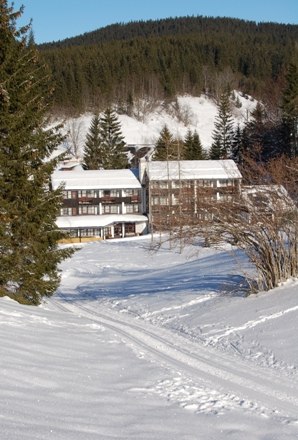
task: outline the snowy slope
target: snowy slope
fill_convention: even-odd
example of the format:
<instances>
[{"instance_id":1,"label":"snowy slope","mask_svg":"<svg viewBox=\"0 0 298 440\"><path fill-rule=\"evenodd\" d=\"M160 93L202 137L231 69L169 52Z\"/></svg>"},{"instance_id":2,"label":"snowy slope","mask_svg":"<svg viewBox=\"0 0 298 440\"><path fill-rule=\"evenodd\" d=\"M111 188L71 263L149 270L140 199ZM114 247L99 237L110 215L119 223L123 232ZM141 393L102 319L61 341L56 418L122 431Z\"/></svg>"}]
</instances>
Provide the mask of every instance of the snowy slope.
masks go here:
<instances>
[{"instance_id":1,"label":"snowy slope","mask_svg":"<svg viewBox=\"0 0 298 440\"><path fill-rule=\"evenodd\" d=\"M0 299L1 363L1 389L0 412L1 440L45 439L82 440L108 439L205 440L288 440L298 438L298 383L297 379L298 349L297 321L298 315L298 281L293 280L273 291L247 297L244 273L252 270L242 253L229 249L214 250L197 245L185 248L182 253L164 246L158 253L150 252L150 236L136 239L91 243L83 246L71 259L63 263L62 282L57 294L38 308L21 306L6 298Z\"/></svg>"},{"instance_id":2,"label":"snowy slope","mask_svg":"<svg viewBox=\"0 0 298 440\"><path fill-rule=\"evenodd\" d=\"M165 105L163 103L157 104L153 110L142 112L136 117L130 117L126 115L119 114L118 118L121 124L122 133L127 144L133 144L143 145L154 144L158 138L163 127L166 124L173 136L184 139L188 129L195 130L199 133L202 144L204 148L209 149L212 142L212 132L214 128L214 123L218 110L215 102L204 96L197 97L187 96L178 96L175 102ZM86 114L74 119L70 119L65 122L65 130L73 131L80 147L81 155L83 151L86 133L88 132L93 114ZM244 97L235 91L235 96L241 105L241 108L233 107L233 115L235 123L235 128L238 123L242 125L256 105L256 101L252 98L248 96Z\"/></svg>"}]
</instances>

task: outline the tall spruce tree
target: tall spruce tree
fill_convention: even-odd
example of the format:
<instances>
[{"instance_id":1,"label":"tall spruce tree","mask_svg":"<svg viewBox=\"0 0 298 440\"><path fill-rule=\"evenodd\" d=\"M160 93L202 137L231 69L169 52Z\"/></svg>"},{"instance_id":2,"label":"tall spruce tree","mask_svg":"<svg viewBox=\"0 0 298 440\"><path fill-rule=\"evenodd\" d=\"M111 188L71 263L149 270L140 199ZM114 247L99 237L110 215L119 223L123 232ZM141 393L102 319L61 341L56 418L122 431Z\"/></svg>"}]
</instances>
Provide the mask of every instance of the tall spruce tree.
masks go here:
<instances>
[{"instance_id":1,"label":"tall spruce tree","mask_svg":"<svg viewBox=\"0 0 298 440\"><path fill-rule=\"evenodd\" d=\"M100 120L98 115L94 115L92 119L89 131L86 136L86 140L85 145L83 159L84 168L91 170L100 169L104 167L103 160L103 154L101 145L100 134Z\"/></svg>"},{"instance_id":2,"label":"tall spruce tree","mask_svg":"<svg viewBox=\"0 0 298 440\"><path fill-rule=\"evenodd\" d=\"M293 157L298 157L298 69L295 63L290 64L286 78L287 82L286 87L283 93L281 111L282 109L282 124L283 142L286 148L286 152L288 156Z\"/></svg>"},{"instance_id":3,"label":"tall spruce tree","mask_svg":"<svg viewBox=\"0 0 298 440\"><path fill-rule=\"evenodd\" d=\"M154 160L164 161L169 160L179 160L184 158L184 143L179 140L174 138L172 134L169 130L166 124L161 131L158 139L155 145L155 149L153 159Z\"/></svg>"},{"instance_id":4,"label":"tall spruce tree","mask_svg":"<svg viewBox=\"0 0 298 440\"><path fill-rule=\"evenodd\" d=\"M192 160L193 152L193 134L191 130L189 128L188 130L185 137L184 142L185 160Z\"/></svg>"},{"instance_id":5,"label":"tall spruce tree","mask_svg":"<svg viewBox=\"0 0 298 440\"><path fill-rule=\"evenodd\" d=\"M234 134L233 123L231 111L229 92L225 92L221 95L218 107L218 114L215 121L215 126L212 137L213 139L213 143L210 151L210 155L211 159L224 159L230 156Z\"/></svg>"},{"instance_id":6,"label":"tall spruce tree","mask_svg":"<svg viewBox=\"0 0 298 440\"><path fill-rule=\"evenodd\" d=\"M58 264L72 252L58 248L57 240L63 236L57 229L55 221L59 211L61 199L61 189L53 191L50 187L51 174L56 164L49 158L61 140L57 130L47 128L46 114L47 106L44 97L49 95L48 74L39 61L37 51L28 38L29 26L17 29L16 22L22 13L22 9L16 11L4 0L0 0L0 178L0 296L8 296L20 302L30 304L39 304L43 296L53 295L59 283Z\"/></svg>"},{"instance_id":7,"label":"tall spruce tree","mask_svg":"<svg viewBox=\"0 0 298 440\"><path fill-rule=\"evenodd\" d=\"M187 160L200 160L204 159L204 154L202 146L199 135L195 130L193 134L191 131L192 130L188 130L184 142L184 159Z\"/></svg>"},{"instance_id":8,"label":"tall spruce tree","mask_svg":"<svg viewBox=\"0 0 298 440\"><path fill-rule=\"evenodd\" d=\"M122 169L128 167L128 160L124 150L125 144L126 146L123 136L121 132L121 126L116 114L112 109L108 108L104 112L99 121L99 134L101 158L102 167L105 169Z\"/></svg>"},{"instance_id":9,"label":"tall spruce tree","mask_svg":"<svg viewBox=\"0 0 298 440\"><path fill-rule=\"evenodd\" d=\"M243 133L240 127L239 122L235 131L234 136L232 143L231 150L230 158L234 160L237 164L241 164L243 159L244 148Z\"/></svg>"}]
</instances>

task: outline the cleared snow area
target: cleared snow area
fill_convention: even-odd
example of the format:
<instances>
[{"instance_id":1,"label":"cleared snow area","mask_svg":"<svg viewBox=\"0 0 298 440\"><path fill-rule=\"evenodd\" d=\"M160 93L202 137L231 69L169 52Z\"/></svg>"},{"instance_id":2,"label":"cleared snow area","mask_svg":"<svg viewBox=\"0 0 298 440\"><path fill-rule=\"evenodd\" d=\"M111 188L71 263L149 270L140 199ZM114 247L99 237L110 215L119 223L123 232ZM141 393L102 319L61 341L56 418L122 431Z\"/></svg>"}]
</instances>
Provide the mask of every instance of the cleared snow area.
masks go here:
<instances>
[{"instance_id":1,"label":"cleared snow area","mask_svg":"<svg viewBox=\"0 0 298 440\"><path fill-rule=\"evenodd\" d=\"M175 103L175 101L165 106L164 103L157 103L148 110L148 102L143 104L144 109L138 116L132 117L121 114L117 115L121 125L121 130L126 144L149 145L155 144L160 135L161 130L166 125L174 137L184 139L187 133L188 129L197 131L200 137L203 147L208 150L212 143L212 133L214 128L214 124L218 111L215 101L203 95L198 97L190 96L178 96ZM75 139L80 151L81 156L83 152L86 135L89 130L93 114L84 114L77 118L67 120L64 127L65 131L70 131ZM241 107L234 107L232 111L235 125L235 129L238 123L242 126L256 106L257 101L248 96L244 97L235 90L235 99L237 99Z\"/></svg>"},{"instance_id":2,"label":"cleared snow area","mask_svg":"<svg viewBox=\"0 0 298 440\"><path fill-rule=\"evenodd\" d=\"M165 245L156 253L150 251L151 237L87 243L62 265L62 282L57 294L39 307L22 306L6 298L0 299L1 363L0 440L107 440L111 439L162 440L290 440L298 438L298 384L297 380L298 348L297 320L298 316L298 281L293 280L273 291L247 297L244 273L253 271L242 254L236 250L223 248L218 250L193 245L180 252Z\"/></svg>"}]
</instances>

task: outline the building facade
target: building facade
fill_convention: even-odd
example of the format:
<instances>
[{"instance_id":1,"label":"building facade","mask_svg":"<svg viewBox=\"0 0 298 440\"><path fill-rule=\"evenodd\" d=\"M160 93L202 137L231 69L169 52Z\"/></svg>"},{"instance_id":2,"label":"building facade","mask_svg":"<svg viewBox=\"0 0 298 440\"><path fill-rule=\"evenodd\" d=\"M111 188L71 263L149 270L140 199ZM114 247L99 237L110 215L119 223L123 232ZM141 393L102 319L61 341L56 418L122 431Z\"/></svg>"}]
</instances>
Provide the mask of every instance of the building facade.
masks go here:
<instances>
[{"instance_id":1,"label":"building facade","mask_svg":"<svg viewBox=\"0 0 298 440\"><path fill-rule=\"evenodd\" d=\"M235 194L239 194L241 186L241 175L234 161L230 160L172 161L151 161L141 160L138 172L130 170L92 170L56 171L52 177L53 189L63 185L63 205L57 221L57 226L68 233L73 241L87 241L97 239L117 238L141 235L151 232L164 231L179 225L190 225L200 220L213 218L210 206L217 201L223 201L228 203Z\"/></svg>"},{"instance_id":2,"label":"building facade","mask_svg":"<svg viewBox=\"0 0 298 440\"><path fill-rule=\"evenodd\" d=\"M145 210L143 202L143 189L138 179L131 170L93 170L71 171L56 171L52 177L52 185L54 189L63 186L63 204L57 222L57 226L69 234L73 241L87 241L97 239L118 238L139 235L147 233L147 218L144 214Z\"/></svg>"},{"instance_id":3,"label":"building facade","mask_svg":"<svg viewBox=\"0 0 298 440\"><path fill-rule=\"evenodd\" d=\"M175 226L195 223L199 220L206 220L212 218L212 211L211 206L218 201L228 201L240 192L242 177L234 161L230 160L204 160L194 161L141 161L140 168L140 179L145 190L146 204L146 210L149 220L149 227L151 231L163 231Z\"/></svg>"}]
</instances>

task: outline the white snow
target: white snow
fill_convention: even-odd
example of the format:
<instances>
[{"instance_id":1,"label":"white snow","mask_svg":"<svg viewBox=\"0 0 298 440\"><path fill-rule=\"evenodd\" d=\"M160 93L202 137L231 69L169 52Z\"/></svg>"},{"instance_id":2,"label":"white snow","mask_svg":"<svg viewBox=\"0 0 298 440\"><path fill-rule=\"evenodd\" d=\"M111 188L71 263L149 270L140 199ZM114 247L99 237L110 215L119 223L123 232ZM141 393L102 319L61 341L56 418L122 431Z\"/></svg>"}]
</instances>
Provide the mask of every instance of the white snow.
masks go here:
<instances>
[{"instance_id":1,"label":"white snow","mask_svg":"<svg viewBox=\"0 0 298 440\"><path fill-rule=\"evenodd\" d=\"M212 133L214 128L214 124L218 111L215 101L203 95L198 97L190 96L178 96L176 100L166 105L162 102L157 102L150 106L145 101L140 112L135 107L135 112L136 116L132 117L121 114L117 114L119 120L121 124L121 129L124 139L127 144L140 146L149 145L154 145L159 137L162 129L166 125L174 137L184 139L187 133L188 129L197 131L200 137L203 147L208 150L212 143ZM86 135L89 130L93 114L84 114L77 118L70 119L66 122L65 129L76 135L76 141L79 147L81 157L82 156ZM243 97L239 92L234 91L235 96L241 104L241 108L233 107L233 115L235 127L238 123L242 126L256 106L256 100L249 96Z\"/></svg>"},{"instance_id":2,"label":"white snow","mask_svg":"<svg viewBox=\"0 0 298 440\"><path fill-rule=\"evenodd\" d=\"M2 440L150 440L293 440L298 438L298 384L297 380L298 348L297 320L298 316L298 281L291 280L273 291L245 297L245 274L254 271L242 253L234 249L203 248L198 243L184 248L182 253L165 245L156 253L150 250L151 237L134 238L85 244L62 267L62 282L57 294L38 307L22 306L7 298L0 298L0 321L1 343L0 354L1 376L0 423Z\"/></svg>"},{"instance_id":3,"label":"white snow","mask_svg":"<svg viewBox=\"0 0 298 440\"><path fill-rule=\"evenodd\" d=\"M241 179L241 174L237 166L233 160L219 160L215 161L199 160L186 161L168 161L165 166L165 161L148 161L146 165L148 169L148 174L151 180L169 180L167 179L176 180L185 179L189 180L204 179Z\"/></svg>"},{"instance_id":4,"label":"white snow","mask_svg":"<svg viewBox=\"0 0 298 440\"><path fill-rule=\"evenodd\" d=\"M88 215L68 216L64 216L58 217L56 223L59 228L73 228L84 227L82 228L102 227L110 225L117 222L123 222L127 223L134 222L138 223L139 222L147 224L148 219L145 215L131 214L106 214L104 215Z\"/></svg>"},{"instance_id":5,"label":"white snow","mask_svg":"<svg viewBox=\"0 0 298 440\"><path fill-rule=\"evenodd\" d=\"M92 170L70 171L55 171L52 176L52 185L55 190L63 184L64 190L70 190L101 189L140 189L141 185L138 179L130 169L122 169L118 170Z\"/></svg>"}]
</instances>

